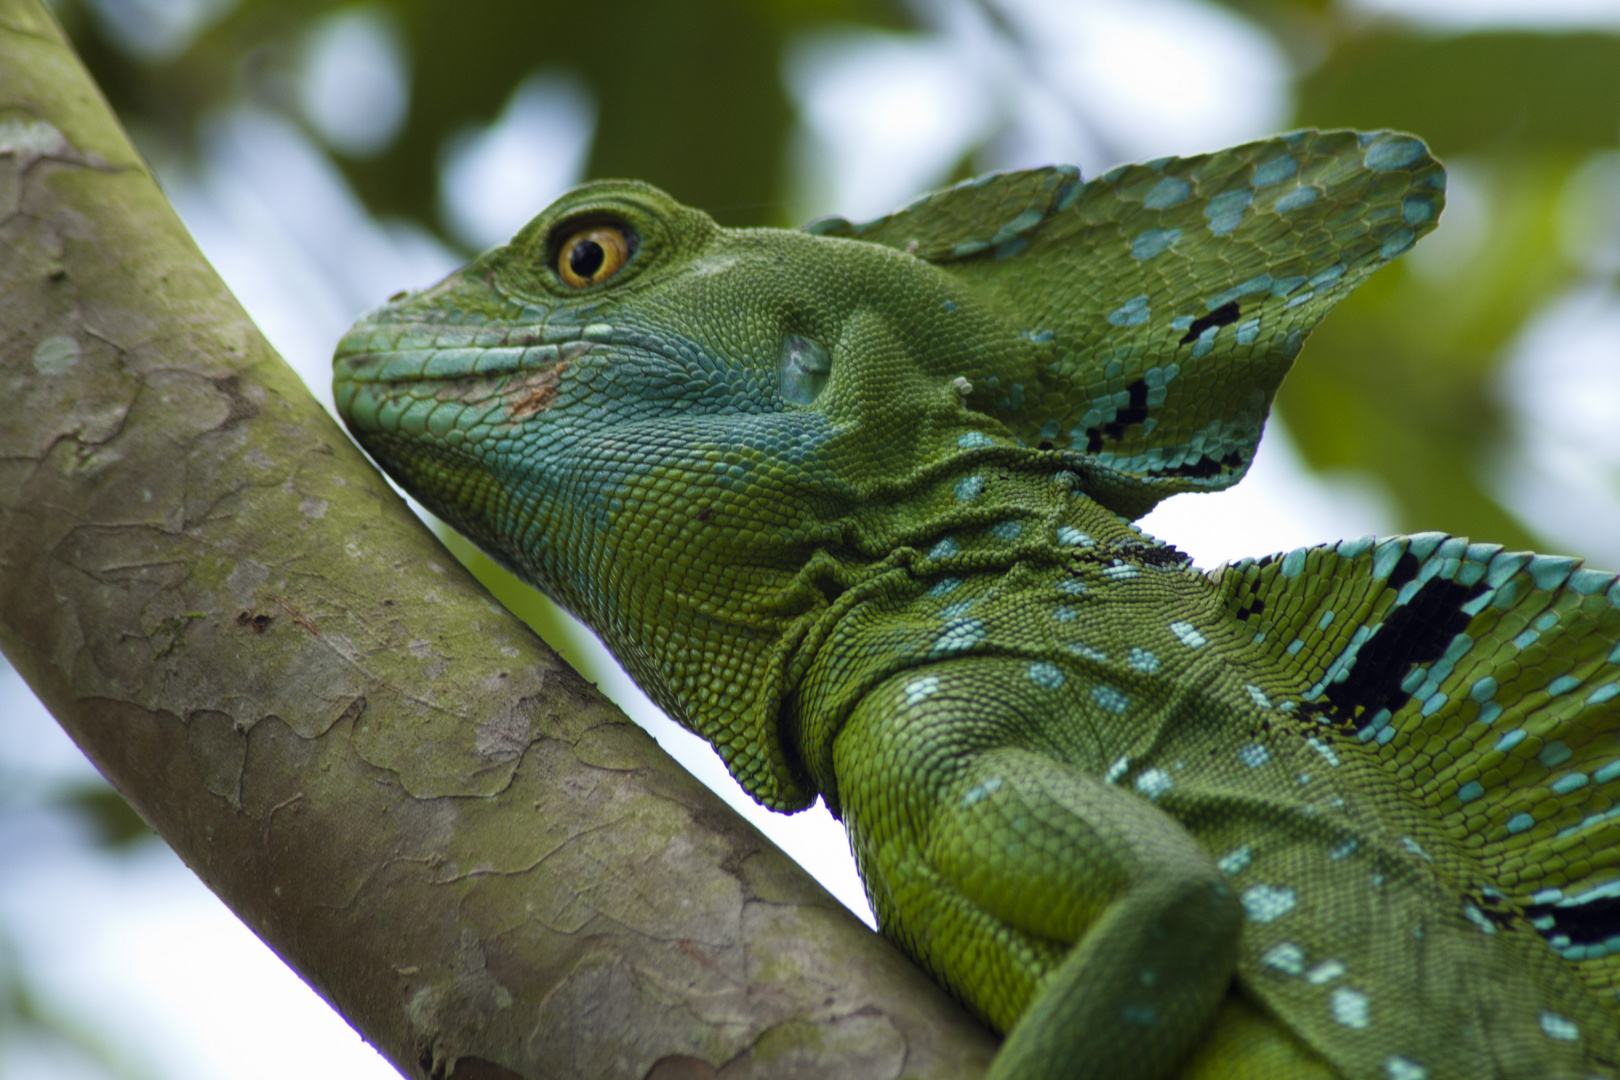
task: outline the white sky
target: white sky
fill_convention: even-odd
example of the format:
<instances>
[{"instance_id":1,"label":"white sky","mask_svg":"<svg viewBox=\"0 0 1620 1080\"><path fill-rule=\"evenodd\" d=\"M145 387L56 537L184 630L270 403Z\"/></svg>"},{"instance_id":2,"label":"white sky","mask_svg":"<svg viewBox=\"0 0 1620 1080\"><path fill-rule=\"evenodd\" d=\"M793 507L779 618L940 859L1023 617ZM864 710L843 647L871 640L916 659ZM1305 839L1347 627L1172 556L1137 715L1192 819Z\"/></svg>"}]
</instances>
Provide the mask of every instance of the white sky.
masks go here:
<instances>
[{"instance_id":1,"label":"white sky","mask_svg":"<svg viewBox=\"0 0 1620 1080\"><path fill-rule=\"evenodd\" d=\"M784 75L805 119L793 151L803 183L795 198L804 218L834 212L857 218L882 214L938 180L968 148L1005 129L982 153L986 166L1011 167L1071 159L1093 174L1121 159L1207 150L1268 132L1286 116L1284 63L1263 35L1219 10L1186 0L1008 0L1007 9L1037 44L1033 71L987 34L970 6L943 0L931 7L936 32L908 38L862 32L805 39L788 55ZM307 1080L396 1075L225 910L166 849L154 845L115 859L100 855L59 815L0 814L0 926L49 1005L120 1046L134 1074L169 1080L255 1080L294 1071ZM188 172L157 162L171 197L206 253L275 344L330 407L329 360L333 343L355 317L399 288L425 285L454 267L457 258L416 227L371 221L328 160L291 123L242 107L211 122L202 167ZM1541 318L1516 353L1504 390L1520 404L1530 456L1499 484L1530 513L1554 508L1555 493L1598 509L1568 527L1571 548L1619 560L1620 514L1612 495L1620 401L1613 347L1620 321L1611 295L1574 296ZM588 151L595 106L579 85L543 70L524 83L489 127L465 132L441 162L449 218L469 245L495 244L574 181ZM1307 474L1275 421L1247 480L1225 495L1176 497L1143 524L1209 566L1224 559L1391 529L1387 503L1376 483L1352 476L1326 481ZM339 98L369 100L370 114L395 125L410 88L387 21L366 9L328 22L306 48L306 110L333 142L364 153L382 138ZM586 633L555 643L668 748L869 920L841 829L819 809L790 819L763 812L738 790L707 746L664 721ZM0 674L0 788L14 804L42 785L86 775L88 766L9 669ZM1446 26L1514 22L1620 25L1620 0L1355 0L1355 7ZM161 56L227 0L95 0L109 22ZM55 1080L106 1075L47 1046L0 1041L0 1080ZM1469 212L1435 238L1437 272L1444 273L1446 245L1466 258ZM1592 445L1609 471L1593 470Z\"/></svg>"}]
</instances>

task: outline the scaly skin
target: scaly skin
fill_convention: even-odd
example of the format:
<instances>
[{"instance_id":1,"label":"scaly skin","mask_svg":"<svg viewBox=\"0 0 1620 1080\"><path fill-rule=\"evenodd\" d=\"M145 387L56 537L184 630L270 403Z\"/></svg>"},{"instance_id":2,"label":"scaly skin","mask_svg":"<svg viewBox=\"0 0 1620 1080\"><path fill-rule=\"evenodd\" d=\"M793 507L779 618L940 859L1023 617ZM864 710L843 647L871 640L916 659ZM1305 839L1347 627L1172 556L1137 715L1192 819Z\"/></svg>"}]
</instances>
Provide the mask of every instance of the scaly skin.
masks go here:
<instances>
[{"instance_id":1,"label":"scaly skin","mask_svg":"<svg viewBox=\"0 0 1620 1080\"><path fill-rule=\"evenodd\" d=\"M1414 138L1302 132L1206 156L1123 168L1084 185L1072 169L1030 170L958 185L866 227L828 218L801 231L727 230L642 183L592 183L560 199L505 247L367 317L338 347L338 406L359 441L430 508L593 626L657 703L715 745L739 780L767 806L793 811L821 795L846 824L882 929L1007 1038L994 1077L1613 1078L1620 1053L1620 648L1620 589L1611 575L1434 534L1348 542L1201 572L1129 523L1168 493L1226 487L1246 470L1274 391L1311 327L1353 286L1434 226L1444 174Z\"/></svg>"}]
</instances>

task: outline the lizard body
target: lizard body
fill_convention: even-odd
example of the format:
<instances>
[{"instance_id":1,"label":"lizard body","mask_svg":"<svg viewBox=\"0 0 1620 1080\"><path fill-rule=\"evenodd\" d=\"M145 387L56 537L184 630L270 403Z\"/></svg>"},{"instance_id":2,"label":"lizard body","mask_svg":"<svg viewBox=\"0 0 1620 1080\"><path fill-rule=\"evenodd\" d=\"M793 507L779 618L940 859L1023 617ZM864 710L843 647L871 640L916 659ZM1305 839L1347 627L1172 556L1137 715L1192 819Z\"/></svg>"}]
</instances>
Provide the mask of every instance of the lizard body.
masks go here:
<instances>
[{"instance_id":1,"label":"lizard body","mask_svg":"<svg viewBox=\"0 0 1620 1080\"><path fill-rule=\"evenodd\" d=\"M823 798L846 825L881 928L1007 1038L993 1077L1614 1078L1620 1046L1620 588L1611 574L1437 534L1350 541L1201 571L1130 523L1169 493L1227 487L1246 470L1274 391L1310 329L1350 288L1432 228L1443 200L1443 171L1409 135L1303 132L1208 155L1121 168L1087 183L1066 167L989 176L932 195L865 227L827 218L802 231L727 230L642 183L598 182L562 198L515 238L432 288L394 300L351 330L335 359L338 408L361 443L430 508L593 626L657 703L713 744L751 795L783 811Z\"/></svg>"}]
</instances>

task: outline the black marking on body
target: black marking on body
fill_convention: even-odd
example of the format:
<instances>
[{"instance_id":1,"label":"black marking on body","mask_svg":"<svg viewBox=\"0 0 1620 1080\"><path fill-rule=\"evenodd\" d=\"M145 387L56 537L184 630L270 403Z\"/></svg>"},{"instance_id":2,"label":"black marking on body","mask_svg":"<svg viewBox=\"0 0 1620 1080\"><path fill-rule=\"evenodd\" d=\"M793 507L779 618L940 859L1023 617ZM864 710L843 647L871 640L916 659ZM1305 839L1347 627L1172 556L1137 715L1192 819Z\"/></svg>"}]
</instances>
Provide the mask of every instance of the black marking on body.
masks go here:
<instances>
[{"instance_id":1,"label":"black marking on body","mask_svg":"<svg viewBox=\"0 0 1620 1080\"><path fill-rule=\"evenodd\" d=\"M1155 472L1164 475L1174 475L1195 478L1208 478L1219 474L1225 469L1237 468L1243 466L1243 457L1236 451L1231 451L1219 459L1208 457L1201 457L1196 461L1172 467L1156 469Z\"/></svg>"},{"instance_id":2,"label":"black marking on body","mask_svg":"<svg viewBox=\"0 0 1620 1080\"><path fill-rule=\"evenodd\" d=\"M1191 565L1192 558L1168 543L1148 541L1124 540L1111 545L1111 550L1124 559L1141 566L1157 568L1183 569Z\"/></svg>"},{"instance_id":3,"label":"black marking on body","mask_svg":"<svg viewBox=\"0 0 1620 1080\"><path fill-rule=\"evenodd\" d=\"M1517 925L1525 914L1517 905L1493 889L1477 888L1470 892L1470 898L1482 916L1498 928L1507 929Z\"/></svg>"},{"instance_id":4,"label":"black marking on body","mask_svg":"<svg viewBox=\"0 0 1620 1080\"><path fill-rule=\"evenodd\" d=\"M1585 945L1598 944L1620 934L1620 897L1598 897L1588 902L1561 906L1551 904L1526 906L1524 914L1529 918L1546 924L1548 917L1552 920L1547 929L1536 929L1544 938L1565 937L1570 945Z\"/></svg>"},{"instance_id":5,"label":"black marking on body","mask_svg":"<svg viewBox=\"0 0 1620 1080\"><path fill-rule=\"evenodd\" d=\"M1409 551L1405 551L1391 572L1386 582L1386 587L1398 590L1409 582L1415 579L1420 568L1420 561Z\"/></svg>"},{"instance_id":6,"label":"black marking on body","mask_svg":"<svg viewBox=\"0 0 1620 1080\"><path fill-rule=\"evenodd\" d=\"M1087 452L1095 453L1101 450L1104 438L1116 441L1122 438L1128 426L1148 419L1147 394L1148 388L1144 379L1138 378L1128 385L1126 389L1129 396L1128 403L1125 407L1116 411L1115 419L1102 426L1087 428Z\"/></svg>"},{"instance_id":7,"label":"black marking on body","mask_svg":"<svg viewBox=\"0 0 1620 1080\"><path fill-rule=\"evenodd\" d=\"M1236 618L1241 621L1246 621L1250 616L1263 613L1266 606L1264 600L1258 597L1253 597L1248 604L1239 608L1235 614Z\"/></svg>"},{"instance_id":8,"label":"black marking on body","mask_svg":"<svg viewBox=\"0 0 1620 1080\"><path fill-rule=\"evenodd\" d=\"M1240 317L1240 307L1236 301L1229 301L1210 312L1193 320L1186 333L1178 343L1183 345L1195 342L1207 328L1224 326L1236 323Z\"/></svg>"},{"instance_id":9,"label":"black marking on body","mask_svg":"<svg viewBox=\"0 0 1620 1080\"><path fill-rule=\"evenodd\" d=\"M1381 708L1396 713L1412 696L1400 686L1411 668L1440 659L1457 635L1465 630L1474 617L1460 609L1487 590L1482 582L1469 587L1435 577L1418 590L1407 604L1392 608L1382 625L1366 640L1344 680L1328 687L1324 695L1337 716L1362 731ZM1418 561L1407 553L1388 579L1393 586L1399 574L1402 584L1413 579L1417 570L1405 573L1407 558L1415 568Z\"/></svg>"}]
</instances>

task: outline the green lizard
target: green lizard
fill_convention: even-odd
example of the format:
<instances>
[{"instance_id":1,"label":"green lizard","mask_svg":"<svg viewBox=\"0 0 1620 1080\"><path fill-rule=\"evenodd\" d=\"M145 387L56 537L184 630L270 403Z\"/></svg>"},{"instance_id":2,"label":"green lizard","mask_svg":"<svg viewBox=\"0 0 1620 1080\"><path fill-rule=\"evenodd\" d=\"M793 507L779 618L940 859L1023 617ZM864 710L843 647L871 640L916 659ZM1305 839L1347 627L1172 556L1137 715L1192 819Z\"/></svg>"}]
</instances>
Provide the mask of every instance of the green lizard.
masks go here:
<instances>
[{"instance_id":1,"label":"green lizard","mask_svg":"<svg viewBox=\"0 0 1620 1080\"><path fill-rule=\"evenodd\" d=\"M428 507L594 627L656 703L715 746L739 781L764 805L791 812L821 796L846 825L881 929L1006 1038L993 1077L1616 1078L1620 1050L1620 589L1611 573L1437 534L1348 541L1201 571L1130 523L1170 493L1225 488L1245 473L1274 393L1311 327L1350 289L1436 224L1445 176L1421 142L1406 135L1300 132L1208 155L1119 168L1087 183L1066 166L994 175L950 187L866 226L825 218L800 231L725 228L644 183L594 182L562 197L506 245L427 290L399 297L355 326L335 357L337 407L361 444Z\"/></svg>"}]
</instances>

